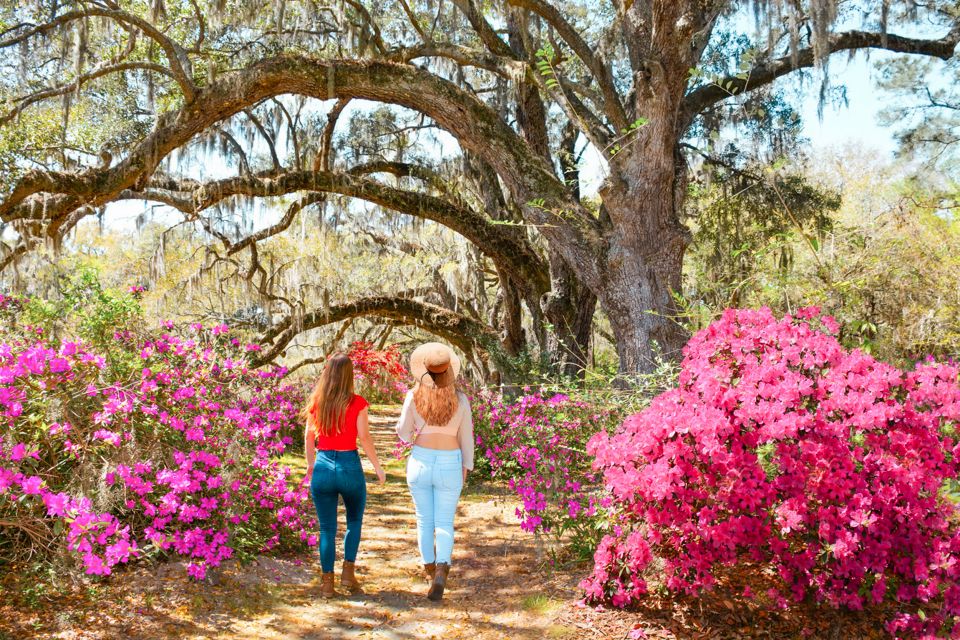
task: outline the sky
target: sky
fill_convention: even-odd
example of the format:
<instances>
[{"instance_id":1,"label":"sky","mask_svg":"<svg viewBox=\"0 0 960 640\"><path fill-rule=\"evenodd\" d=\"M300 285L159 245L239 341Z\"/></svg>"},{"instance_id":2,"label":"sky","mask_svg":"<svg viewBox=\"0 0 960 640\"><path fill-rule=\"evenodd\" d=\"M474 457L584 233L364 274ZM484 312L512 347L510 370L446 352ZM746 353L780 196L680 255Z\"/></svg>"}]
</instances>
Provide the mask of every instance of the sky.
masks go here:
<instances>
[{"instance_id":1,"label":"sky","mask_svg":"<svg viewBox=\"0 0 960 640\"><path fill-rule=\"evenodd\" d=\"M873 66L878 57L874 54L869 61L860 53L851 62L843 56L835 56L829 64L836 84L844 83L847 87L848 105L826 111L822 120L817 116L817 90L813 90L801 106L801 114L804 124L804 131L815 150L846 142L860 142L892 156L896 146L891 129L877 125L877 117L883 105L877 96L872 78L876 75Z\"/></svg>"}]
</instances>

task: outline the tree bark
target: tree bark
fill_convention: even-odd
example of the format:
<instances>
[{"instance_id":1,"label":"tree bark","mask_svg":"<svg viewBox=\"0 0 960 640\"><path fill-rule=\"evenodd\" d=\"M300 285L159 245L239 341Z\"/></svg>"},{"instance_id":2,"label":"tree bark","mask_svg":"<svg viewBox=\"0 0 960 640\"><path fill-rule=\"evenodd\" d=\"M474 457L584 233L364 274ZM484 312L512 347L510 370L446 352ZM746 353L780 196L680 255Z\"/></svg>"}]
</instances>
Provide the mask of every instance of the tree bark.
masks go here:
<instances>
[{"instance_id":1,"label":"tree bark","mask_svg":"<svg viewBox=\"0 0 960 640\"><path fill-rule=\"evenodd\" d=\"M548 259L550 267L551 290L541 298L541 307L545 318L552 328L547 334L547 349L551 356L551 364L562 376L582 378L587 364L590 333L597 300L592 291L584 285L556 247L549 240ZM546 109L536 87L521 80L516 87L516 121L524 139L533 151L544 159L550 167L554 166L550 149ZM530 57L526 9L513 9L508 12L507 21L510 48L519 59ZM580 202L579 176L572 152L577 136L573 134L565 136L560 162L564 182L568 185L572 200Z\"/></svg>"},{"instance_id":2,"label":"tree bark","mask_svg":"<svg viewBox=\"0 0 960 640\"><path fill-rule=\"evenodd\" d=\"M553 357L552 364L561 375L572 378L583 378L588 364L589 343L592 325L597 302L597 297L579 281L574 270L568 266L556 252L550 250L551 278L551 291L543 297L541 304L545 318L552 327L548 334L548 348Z\"/></svg>"},{"instance_id":3,"label":"tree bark","mask_svg":"<svg viewBox=\"0 0 960 640\"><path fill-rule=\"evenodd\" d=\"M646 118L646 124L624 135L610 160L610 178L600 192L610 225L605 256L605 278L595 292L610 321L620 360L620 374L625 378L654 371L657 357L678 358L687 335L677 320L676 294L681 292L682 260L691 236L679 219L686 188L684 162L677 148L686 127L681 118L688 71L696 62L691 41L715 19L716 11L701 11L693 0L677 0L671 3L658 3L654 9L639 1L626 10L624 25L630 42L640 44L630 57L635 71L634 116Z\"/></svg>"},{"instance_id":4,"label":"tree bark","mask_svg":"<svg viewBox=\"0 0 960 640\"><path fill-rule=\"evenodd\" d=\"M500 280L500 289L497 296L497 303L494 307L493 325L499 328L501 342L508 355L515 357L519 355L527 348L526 333L522 327L521 289L515 285L511 278L498 270L498 276Z\"/></svg>"}]
</instances>

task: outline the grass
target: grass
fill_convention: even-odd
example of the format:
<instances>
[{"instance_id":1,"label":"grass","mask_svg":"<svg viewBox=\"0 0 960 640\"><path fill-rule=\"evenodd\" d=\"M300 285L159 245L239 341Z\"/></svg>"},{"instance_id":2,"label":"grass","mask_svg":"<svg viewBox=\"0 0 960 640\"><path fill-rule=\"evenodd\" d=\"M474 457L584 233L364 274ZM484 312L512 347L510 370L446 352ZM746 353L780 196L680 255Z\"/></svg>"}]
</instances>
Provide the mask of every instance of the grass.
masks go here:
<instances>
[{"instance_id":1,"label":"grass","mask_svg":"<svg viewBox=\"0 0 960 640\"><path fill-rule=\"evenodd\" d=\"M568 638L576 634L576 630L569 627L556 624L550 624L546 630L546 638Z\"/></svg>"},{"instance_id":2,"label":"grass","mask_svg":"<svg viewBox=\"0 0 960 640\"><path fill-rule=\"evenodd\" d=\"M521 608L525 611L539 615L544 615L562 606L562 602L554 599L542 593L538 593L525 596L521 602Z\"/></svg>"},{"instance_id":3,"label":"grass","mask_svg":"<svg viewBox=\"0 0 960 640\"><path fill-rule=\"evenodd\" d=\"M287 479L288 488L295 489L298 487L306 472L306 461L303 453L298 452L296 453L289 452L283 454L280 459L280 463L291 468L291 473Z\"/></svg>"},{"instance_id":4,"label":"grass","mask_svg":"<svg viewBox=\"0 0 960 640\"><path fill-rule=\"evenodd\" d=\"M368 411L370 415L377 414L385 414L389 416L393 416L400 413L401 406L398 404L389 403L391 404L370 404Z\"/></svg>"}]
</instances>

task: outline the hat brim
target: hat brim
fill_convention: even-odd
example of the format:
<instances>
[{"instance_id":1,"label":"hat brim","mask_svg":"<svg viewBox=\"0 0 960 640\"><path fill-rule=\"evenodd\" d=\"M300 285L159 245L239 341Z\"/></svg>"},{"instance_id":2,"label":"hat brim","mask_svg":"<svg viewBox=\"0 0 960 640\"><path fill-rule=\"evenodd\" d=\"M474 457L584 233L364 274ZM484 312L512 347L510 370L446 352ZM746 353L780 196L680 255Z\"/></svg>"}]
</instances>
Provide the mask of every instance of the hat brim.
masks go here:
<instances>
[{"instance_id":1,"label":"hat brim","mask_svg":"<svg viewBox=\"0 0 960 640\"><path fill-rule=\"evenodd\" d=\"M419 345L410 356L410 372L418 383L426 383L443 388L454 384L460 372L461 362L456 353L446 345L436 342L432 342ZM426 354L438 348L444 349L450 355L450 365L443 373L431 375L427 368L425 361Z\"/></svg>"}]
</instances>

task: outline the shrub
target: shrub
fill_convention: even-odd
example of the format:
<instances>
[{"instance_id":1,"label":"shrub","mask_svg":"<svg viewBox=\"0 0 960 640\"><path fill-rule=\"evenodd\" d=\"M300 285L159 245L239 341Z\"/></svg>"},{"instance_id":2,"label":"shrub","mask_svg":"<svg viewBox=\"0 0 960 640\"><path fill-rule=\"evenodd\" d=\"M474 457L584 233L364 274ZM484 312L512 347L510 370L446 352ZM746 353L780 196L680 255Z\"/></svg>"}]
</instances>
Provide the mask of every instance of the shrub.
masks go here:
<instances>
[{"instance_id":1,"label":"shrub","mask_svg":"<svg viewBox=\"0 0 960 640\"><path fill-rule=\"evenodd\" d=\"M244 362L247 349L223 324L208 330L194 324L191 336L174 335L168 323L165 331L138 337L127 331L116 331L107 357L83 341L47 339L43 330L16 323L24 303L0 296L0 312L9 323L6 335L0 335L0 516L6 544L0 545L0 564L14 561L64 542L66 550L78 555L87 574L109 574L114 566L139 556L171 553L188 559L188 572L197 579L235 553L252 554L280 547L315 543L307 487L288 484L290 470L277 460L299 431L296 414L303 400L301 389L283 384L281 369L251 371Z\"/></svg>"},{"instance_id":2,"label":"shrub","mask_svg":"<svg viewBox=\"0 0 960 640\"><path fill-rule=\"evenodd\" d=\"M402 362L402 357L398 345L390 345L383 349L377 349L369 342L357 341L352 343L347 355L353 363L358 393L362 394L370 403L401 403L408 389L404 381L409 374Z\"/></svg>"},{"instance_id":3,"label":"shrub","mask_svg":"<svg viewBox=\"0 0 960 640\"><path fill-rule=\"evenodd\" d=\"M693 337L686 348L678 387L661 395L645 410L626 419L615 436L600 432L587 445L614 499L619 521L596 549L594 573L582 583L588 599L626 606L647 591L646 573L662 563L667 589L694 594L714 585L716 568L744 561L766 564L775 571L783 587L766 594L780 605L809 596L837 607L858 608L892 599L913 605L916 615L902 615L888 623L890 631L935 632L960 614L957 552L960 547L956 508L940 494L947 481L956 480L960 460L955 428L960 415L960 389L956 366L926 362L905 373L858 351L846 351L836 339L837 325L813 308L779 320L765 310L727 310L719 320Z\"/></svg>"},{"instance_id":4,"label":"shrub","mask_svg":"<svg viewBox=\"0 0 960 640\"><path fill-rule=\"evenodd\" d=\"M618 422L619 418L614 412L562 394L529 393L511 402L498 395L481 392L475 394L472 400L476 446L475 466L478 472L505 480L522 502L516 512L523 530L549 538L552 553L568 548L575 555L587 557L596 545L602 508L597 475L591 469L592 458L585 451L585 443L595 433Z\"/></svg>"}]
</instances>

